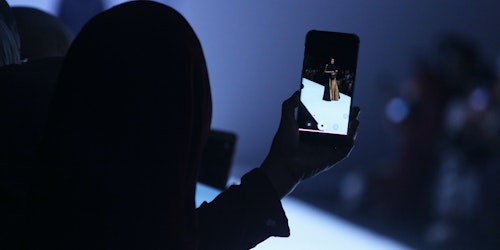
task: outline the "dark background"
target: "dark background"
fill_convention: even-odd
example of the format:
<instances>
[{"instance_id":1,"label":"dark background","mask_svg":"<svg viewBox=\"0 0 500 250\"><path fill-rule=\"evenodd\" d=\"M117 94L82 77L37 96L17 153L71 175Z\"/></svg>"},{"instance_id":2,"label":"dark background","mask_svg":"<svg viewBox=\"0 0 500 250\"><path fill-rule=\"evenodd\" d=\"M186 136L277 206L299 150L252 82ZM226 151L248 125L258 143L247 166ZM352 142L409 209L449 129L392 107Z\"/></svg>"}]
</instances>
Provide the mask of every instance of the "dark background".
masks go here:
<instances>
[{"instance_id":1,"label":"dark background","mask_svg":"<svg viewBox=\"0 0 500 250\"><path fill-rule=\"evenodd\" d=\"M233 162L232 177L237 179L247 171L259 165L267 153L280 118L281 102L290 96L299 87L305 35L308 30L315 29L354 33L361 37L354 103L361 108L359 133L356 146L350 157L328 172L302 183L292 195L324 209L392 236L420 249L499 249L498 239L500 222L496 212L499 189L495 177L499 174L498 147L499 122L498 101L498 80L495 87L490 86L500 69L500 2L488 0L470 1L396 1L392 0L370 1L293 0L285 1L264 0L242 1L171 0L162 2L170 4L184 14L199 36L206 55L214 101L213 128L236 133L238 138ZM479 123L491 122L488 140L477 139L472 132L457 142L454 131L442 121L452 113L448 107L452 100L461 100L464 104L488 102L493 107L487 119L481 117ZM39 6L64 18L77 32L82 20L99 10L99 6L106 8L122 1L11 1L10 5L30 5ZM450 90L450 80L468 85ZM485 132L473 126L466 127L459 131ZM59 12L60 3L68 4L65 14ZM471 153L470 145L483 150ZM67 15L76 9L81 15ZM487 74L477 68L488 68ZM454 33L454 39L445 38ZM479 84L481 91L474 87Z\"/></svg>"}]
</instances>

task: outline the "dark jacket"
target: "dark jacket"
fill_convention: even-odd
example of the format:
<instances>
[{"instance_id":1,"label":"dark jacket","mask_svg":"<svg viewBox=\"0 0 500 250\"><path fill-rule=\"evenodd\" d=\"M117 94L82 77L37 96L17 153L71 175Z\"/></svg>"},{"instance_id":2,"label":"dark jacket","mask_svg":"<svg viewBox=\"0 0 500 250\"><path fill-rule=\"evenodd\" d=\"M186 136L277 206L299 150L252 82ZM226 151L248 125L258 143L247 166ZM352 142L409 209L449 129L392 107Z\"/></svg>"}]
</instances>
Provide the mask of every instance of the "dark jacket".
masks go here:
<instances>
[{"instance_id":1,"label":"dark jacket","mask_svg":"<svg viewBox=\"0 0 500 250\"><path fill-rule=\"evenodd\" d=\"M195 192L202 152L210 129L212 107L209 80L202 48L196 35L186 20L172 8L152 1L132 1L113 7L92 18L75 38L64 61L54 93L38 161L30 199L29 236L31 245L61 249L249 249L271 235L287 236L289 232L285 216L278 198L269 182L258 169L245 176L241 185L232 187L210 203L195 209Z\"/></svg>"}]
</instances>

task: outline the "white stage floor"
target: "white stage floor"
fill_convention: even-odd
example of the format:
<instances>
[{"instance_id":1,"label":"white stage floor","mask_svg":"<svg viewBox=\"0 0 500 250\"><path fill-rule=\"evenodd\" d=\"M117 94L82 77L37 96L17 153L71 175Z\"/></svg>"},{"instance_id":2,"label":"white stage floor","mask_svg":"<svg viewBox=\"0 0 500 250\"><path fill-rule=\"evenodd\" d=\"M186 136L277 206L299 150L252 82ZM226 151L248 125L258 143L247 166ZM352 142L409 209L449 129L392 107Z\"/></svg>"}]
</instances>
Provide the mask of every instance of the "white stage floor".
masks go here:
<instances>
[{"instance_id":1,"label":"white stage floor","mask_svg":"<svg viewBox=\"0 0 500 250\"><path fill-rule=\"evenodd\" d=\"M288 218L291 232L291 236L286 238L272 237L256 246L254 249L259 250L274 250L278 249L297 250L311 249L318 250L326 249L353 250L407 250L411 249L410 247L349 222L339 217L321 210L292 197L288 196L281 201ZM196 203L198 207L204 201L209 202L218 195L220 191L200 183L197 187Z\"/></svg>"},{"instance_id":2,"label":"white stage floor","mask_svg":"<svg viewBox=\"0 0 500 250\"><path fill-rule=\"evenodd\" d=\"M318 128L324 132L328 132L338 134L347 134L350 109L351 97L344 94L340 93L340 99L336 101L327 101L323 100L324 86L307 79L305 77L302 81L303 87L301 91L301 101L318 124Z\"/></svg>"}]
</instances>

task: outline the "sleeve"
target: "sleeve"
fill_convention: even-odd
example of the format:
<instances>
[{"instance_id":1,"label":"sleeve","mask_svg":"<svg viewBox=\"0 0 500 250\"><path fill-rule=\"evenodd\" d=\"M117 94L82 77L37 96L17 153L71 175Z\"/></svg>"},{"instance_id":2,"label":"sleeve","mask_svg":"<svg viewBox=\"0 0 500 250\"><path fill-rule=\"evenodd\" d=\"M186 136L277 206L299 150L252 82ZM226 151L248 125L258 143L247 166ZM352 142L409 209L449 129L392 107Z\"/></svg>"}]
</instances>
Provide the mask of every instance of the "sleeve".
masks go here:
<instances>
[{"instance_id":1,"label":"sleeve","mask_svg":"<svg viewBox=\"0 0 500 250\"><path fill-rule=\"evenodd\" d=\"M287 218L282 206L280 199L270 182L260 168L256 168L243 176L240 185L233 185L219 195L210 203L204 202L197 210L198 221L199 249L251 249L261 242L272 236L284 237L288 237L290 234Z\"/></svg>"}]
</instances>

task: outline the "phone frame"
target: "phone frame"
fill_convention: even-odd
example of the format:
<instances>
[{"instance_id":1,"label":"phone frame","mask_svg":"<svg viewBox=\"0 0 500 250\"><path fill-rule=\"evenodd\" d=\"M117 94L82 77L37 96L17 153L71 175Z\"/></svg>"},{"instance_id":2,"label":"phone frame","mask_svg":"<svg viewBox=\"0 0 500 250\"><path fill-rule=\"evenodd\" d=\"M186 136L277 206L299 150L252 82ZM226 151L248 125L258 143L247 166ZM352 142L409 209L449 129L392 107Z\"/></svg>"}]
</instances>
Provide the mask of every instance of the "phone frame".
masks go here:
<instances>
[{"instance_id":1,"label":"phone frame","mask_svg":"<svg viewBox=\"0 0 500 250\"><path fill-rule=\"evenodd\" d=\"M354 88L356 80L357 66L360 39L356 34L331 31L317 30L309 30L306 35L300 83L300 99L297 114L297 120L299 127L300 140L307 143L335 146L344 144L349 132L350 113L353 103ZM323 80L320 61L325 68L330 57L335 58L335 65L339 60L338 69L345 73L348 69L351 74L350 86L339 93L341 99L333 100L325 99L328 80ZM310 94L314 88L315 98L318 98L318 93L319 85L323 86L324 90L323 100L314 99L314 105L307 98L311 99ZM309 110L324 110L326 105L330 105L329 107L339 111L334 116L327 115L323 112L314 112ZM316 77L312 77L310 73L316 71ZM313 65L317 65L317 70L313 70ZM342 97L347 98L342 101ZM333 120L333 116L338 117ZM306 99L305 95L309 95ZM322 121L319 117L323 117Z\"/></svg>"}]
</instances>

